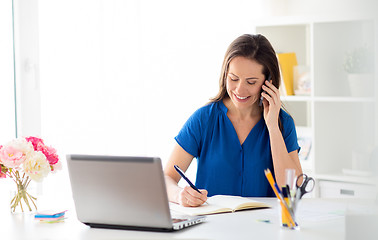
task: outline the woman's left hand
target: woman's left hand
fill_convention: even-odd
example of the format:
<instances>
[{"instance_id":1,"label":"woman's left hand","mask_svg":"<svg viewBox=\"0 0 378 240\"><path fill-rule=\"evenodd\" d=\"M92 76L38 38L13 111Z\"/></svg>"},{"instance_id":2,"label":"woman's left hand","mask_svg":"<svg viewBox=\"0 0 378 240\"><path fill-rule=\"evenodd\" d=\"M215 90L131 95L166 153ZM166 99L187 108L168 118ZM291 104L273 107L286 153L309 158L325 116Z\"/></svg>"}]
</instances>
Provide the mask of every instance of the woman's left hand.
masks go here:
<instances>
[{"instance_id":1,"label":"woman's left hand","mask_svg":"<svg viewBox=\"0 0 378 240\"><path fill-rule=\"evenodd\" d=\"M264 98L263 102L264 110L264 118L268 129L272 129L276 127L278 127L278 120L279 114L281 107L281 103L279 91L271 82L265 80L265 84L261 87L267 93L263 92L262 95Z\"/></svg>"}]
</instances>

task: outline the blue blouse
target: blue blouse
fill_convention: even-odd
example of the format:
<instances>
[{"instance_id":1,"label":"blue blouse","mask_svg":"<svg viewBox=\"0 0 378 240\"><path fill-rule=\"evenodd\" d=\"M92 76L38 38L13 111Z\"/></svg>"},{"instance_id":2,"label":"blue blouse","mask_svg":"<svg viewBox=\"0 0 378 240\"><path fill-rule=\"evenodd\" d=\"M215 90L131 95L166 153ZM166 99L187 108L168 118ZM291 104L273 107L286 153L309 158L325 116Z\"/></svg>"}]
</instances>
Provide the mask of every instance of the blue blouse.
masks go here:
<instances>
[{"instance_id":1,"label":"blue blouse","mask_svg":"<svg viewBox=\"0 0 378 240\"><path fill-rule=\"evenodd\" d=\"M268 168L274 173L269 134L263 116L260 120L252 129L242 145L241 145L236 132L230 120L227 115L228 110L221 100L220 102L211 103L198 109L186 122L175 139L182 148L197 159L198 163L196 182L197 188L208 190L208 196L218 195L217 194L242 196L249 197L266 197L275 196L264 174L264 170ZM281 109L279 116L283 125L283 136L288 152L301 149L298 144L294 121L285 111Z\"/></svg>"}]
</instances>

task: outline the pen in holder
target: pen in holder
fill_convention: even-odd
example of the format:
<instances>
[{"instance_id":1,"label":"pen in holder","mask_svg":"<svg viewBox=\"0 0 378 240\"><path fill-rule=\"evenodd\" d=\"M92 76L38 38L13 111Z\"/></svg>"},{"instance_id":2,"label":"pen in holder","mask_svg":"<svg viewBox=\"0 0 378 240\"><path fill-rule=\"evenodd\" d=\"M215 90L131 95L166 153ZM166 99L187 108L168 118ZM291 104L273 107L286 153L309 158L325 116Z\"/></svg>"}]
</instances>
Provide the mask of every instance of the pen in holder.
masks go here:
<instances>
[{"instance_id":1,"label":"pen in holder","mask_svg":"<svg viewBox=\"0 0 378 240\"><path fill-rule=\"evenodd\" d=\"M286 186L282 186L282 189L281 194L283 199L283 203L280 199L279 202L279 208L278 206L279 212L280 226L284 228L299 230L300 228L296 220L296 207L294 207L294 203L290 193L290 189L287 184ZM292 220L289 219L291 218Z\"/></svg>"},{"instance_id":2,"label":"pen in holder","mask_svg":"<svg viewBox=\"0 0 378 240\"><path fill-rule=\"evenodd\" d=\"M315 180L311 177L310 177L305 174L300 174L296 179L294 176L295 181L295 185L293 184L296 189L294 195L292 190L291 192L291 187L289 186L290 182L285 186L282 186L281 192L276 183L272 184L277 188L276 195L279 200L281 226L285 228L294 229L299 229L299 226L296 221L296 215L299 203L302 197L309 192L313 191L315 184ZM267 176L268 180L271 179L270 182L274 180L269 170L269 172ZM292 177L287 177L286 179L291 181ZM270 173L270 177L268 178L269 173Z\"/></svg>"},{"instance_id":3,"label":"pen in holder","mask_svg":"<svg viewBox=\"0 0 378 240\"><path fill-rule=\"evenodd\" d=\"M287 206L287 208L292 218L296 225L296 226L290 228L299 229L299 227L296 221L296 216L295 197L294 199L295 193L295 189L294 189L296 182L295 169L285 169L285 175L286 185L282 186L281 190L283 199ZM280 203L279 205L280 223L281 227L285 227L285 228L289 227L289 223L288 219L284 213L283 213L282 209L284 205Z\"/></svg>"},{"instance_id":4,"label":"pen in holder","mask_svg":"<svg viewBox=\"0 0 378 240\"><path fill-rule=\"evenodd\" d=\"M295 202L291 199L293 199L290 192L290 187L287 186L287 185L283 187L283 191L281 191L279 187L277 185L269 169L264 170L266 177L274 192L276 196L279 201L280 219L280 225L285 228L290 229L299 229L299 226L295 220L295 215L296 205L300 198ZM299 188L296 194L297 194L301 192ZM303 195L301 194L298 196L300 197ZM298 184L298 180L297 178L297 182Z\"/></svg>"}]
</instances>

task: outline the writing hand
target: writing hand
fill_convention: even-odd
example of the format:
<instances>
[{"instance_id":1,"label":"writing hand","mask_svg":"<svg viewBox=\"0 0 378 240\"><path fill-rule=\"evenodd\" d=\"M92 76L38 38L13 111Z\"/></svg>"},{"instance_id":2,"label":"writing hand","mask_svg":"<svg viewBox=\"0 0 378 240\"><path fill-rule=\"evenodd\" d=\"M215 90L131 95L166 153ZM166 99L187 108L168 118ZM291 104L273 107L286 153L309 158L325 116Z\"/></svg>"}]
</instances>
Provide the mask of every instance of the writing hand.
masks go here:
<instances>
[{"instance_id":1,"label":"writing hand","mask_svg":"<svg viewBox=\"0 0 378 240\"><path fill-rule=\"evenodd\" d=\"M199 193L191 187L189 186L185 186L179 193L179 204L185 207L196 207L201 205L206 202L207 198L207 194L208 194L207 190L201 189L200 190L201 193Z\"/></svg>"}]
</instances>

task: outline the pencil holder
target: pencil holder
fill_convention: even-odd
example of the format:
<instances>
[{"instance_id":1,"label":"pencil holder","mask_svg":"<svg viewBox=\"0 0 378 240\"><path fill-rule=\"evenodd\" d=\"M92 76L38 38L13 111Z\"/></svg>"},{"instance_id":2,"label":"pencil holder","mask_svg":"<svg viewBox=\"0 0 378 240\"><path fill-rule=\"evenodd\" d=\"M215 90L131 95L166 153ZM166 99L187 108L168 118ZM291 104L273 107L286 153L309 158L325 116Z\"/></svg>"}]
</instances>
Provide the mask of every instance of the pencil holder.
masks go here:
<instances>
[{"instance_id":1,"label":"pencil holder","mask_svg":"<svg viewBox=\"0 0 378 240\"><path fill-rule=\"evenodd\" d=\"M290 206L286 207L281 201L278 201L279 219L279 223L281 227L282 228L286 229L299 230L300 228L296 221L296 213L294 209L289 207Z\"/></svg>"}]
</instances>

